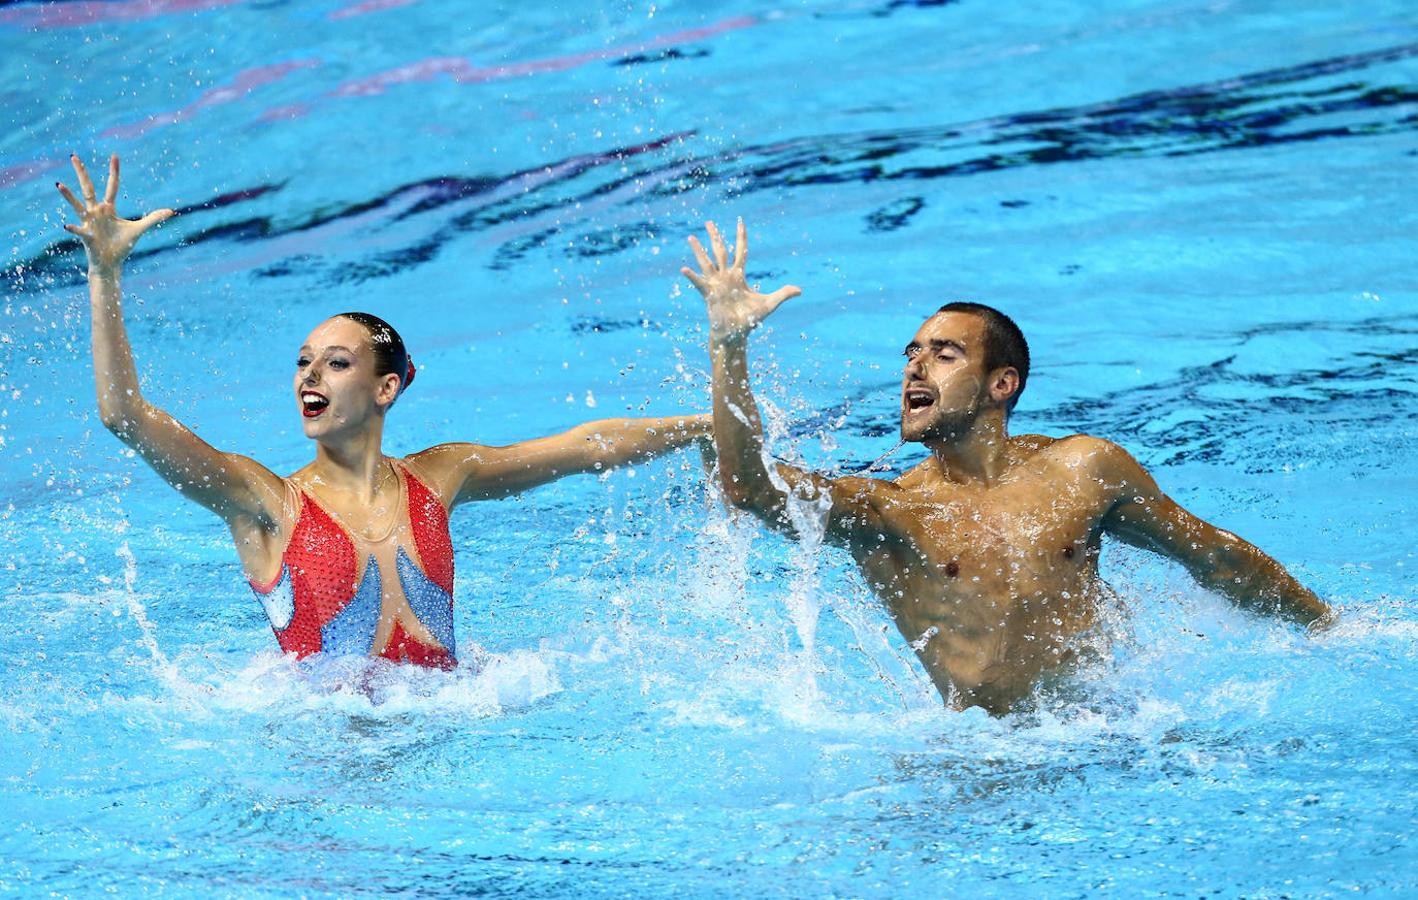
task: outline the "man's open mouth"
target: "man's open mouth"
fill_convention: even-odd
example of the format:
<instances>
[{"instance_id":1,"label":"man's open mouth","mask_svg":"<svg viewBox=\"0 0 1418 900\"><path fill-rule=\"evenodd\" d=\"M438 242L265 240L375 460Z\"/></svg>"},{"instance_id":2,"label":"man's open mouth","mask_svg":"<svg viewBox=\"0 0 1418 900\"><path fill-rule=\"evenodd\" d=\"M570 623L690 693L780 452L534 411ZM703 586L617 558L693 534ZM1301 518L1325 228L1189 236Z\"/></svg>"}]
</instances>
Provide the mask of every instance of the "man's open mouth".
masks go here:
<instances>
[{"instance_id":1,"label":"man's open mouth","mask_svg":"<svg viewBox=\"0 0 1418 900\"><path fill-rule=\"evenodd\" d=\"M329 405L329 400L318 393L307 391L301 393L300 397L303 417L312 418L321 414Z\"/></svg>"},{"instance_id":2,"label":"man's open mouth","mask_svg":"<svg viewBox=\"0 0 1418 900\"><path fill-rule=\"evenodd\" d=\"M934 403L934 397L930 392L918 390L907 390L904 395L906 408L908 412L913 412L928 408Z\"/></svg>"}]
</instances>

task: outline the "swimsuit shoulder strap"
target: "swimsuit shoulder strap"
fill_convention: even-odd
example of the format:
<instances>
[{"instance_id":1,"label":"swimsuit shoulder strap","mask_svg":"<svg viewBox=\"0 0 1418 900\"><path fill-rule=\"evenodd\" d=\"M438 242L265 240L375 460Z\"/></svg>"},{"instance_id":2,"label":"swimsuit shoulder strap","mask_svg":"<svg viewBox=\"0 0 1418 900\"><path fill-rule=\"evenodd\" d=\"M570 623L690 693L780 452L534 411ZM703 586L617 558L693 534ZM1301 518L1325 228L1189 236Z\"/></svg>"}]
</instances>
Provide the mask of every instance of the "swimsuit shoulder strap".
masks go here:
<instances>
[{"instance_id":1,"label":"swimsuit shoulder strap","mask_svg":"<svg viewBox=\"0 0 1418 900\"><path fill-rule=\"evenodd\" d=\"M314 529L322 540L338 539L353 545L354 539L343 523L323 505L313 492L302 487L292 478L286 478L287 495L286 499L291 531L285 536L282 558L286 557L294 537L301 529Z\"/></svg>"},{"instance_id":2,"label":"swimsuit shoulder strap","mask_svg":"<svg viewBox=\"0 0 1418 900\"><path fill-rule=\"evenodd\" d=\"M293 532L303 511L304 503L304 492L295 483L292 478L287 477L282 479L285 488L283 500L284 506L284 520L289 522L291 531Z\"/></svg>"},{"instance_id":3,"label":"swimsuit shoulder strap","mask_svg":"<svg viewBox=\"0 0 1418 900\"><path fill-rule=\"evenodd\" d=\"M398 459L390 457L391 460L397 468L401 470L409 486L408 500L412 506L415 497L428 496L436 500L446 516L449 510L447 505L429 485L429 481L424 477L420 476L418 469L407 457Z\"/></svg>"}]
</instances>

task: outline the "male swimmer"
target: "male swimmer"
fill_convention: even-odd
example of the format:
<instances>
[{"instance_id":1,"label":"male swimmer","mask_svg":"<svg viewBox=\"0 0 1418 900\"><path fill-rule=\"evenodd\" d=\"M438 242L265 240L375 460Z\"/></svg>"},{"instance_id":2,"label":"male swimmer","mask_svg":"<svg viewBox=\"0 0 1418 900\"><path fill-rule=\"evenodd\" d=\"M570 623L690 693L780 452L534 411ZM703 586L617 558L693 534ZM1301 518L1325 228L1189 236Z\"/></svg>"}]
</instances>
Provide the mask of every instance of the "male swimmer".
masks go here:
<instances>
[{"instance_id":1,"label":"male swimmer","mask_svg":"<svg viewBox=\"0 0 1418 900\"><path fill-rule=\"evenodd\" d=\"M55 184L81 220L64 228L81 238L87 254L92 316L92 347L98 403L103 423L185 496L218 514L229 528L247 578L262 601L281 649L302 657L314 653L369 656L445 669L457 664L453 617L453 553L448 526L448 512L464 502L509 496L565 476L645 460L709 436L709 415L595 421L558 435L503 447L448 442L398 460L380 450L386 415L416 374L401 339L385 321L365 313L342 313L317 325L298 352L292 393L307 437L315 441L315 460L284 479L248 457L216 450L142 396L122 316L120 283L123 265L139 236L175 213L165 208L133 221L117 218L114 207L119 185L119 158L111 157L106 191L101 202L81 160L72 160L83 200L61 184Z\"/></svg>"},{"instance_id":2,"label":"male swimmer","mask_svg":"<svg viewBox=\"0 0 1418 900\"><path fill-rule=\"evenodd\" d=\"M786 508L789 498L829 499L826 539L848 550L949 705L958 709L977 705L1000 716L1030 694L1037 681L1063 668L1098 617L1105 590L1096 570L1104 533L1178 561L1202 584L1242 606L1317 627L1332 621L1333 611L1267 555L1235 535L1216 528L1174 503L1127 452L1109 441L1081 434L1062 438L1008 434L1008 417L1027 381L1030 355L1016 323L995 309L972 303L951 303L927 319L907 345L901 396L901 438L926 445L931 457L893 481L862 477L829 478L779 463L770 470L765 462L761 424L749 381L746 347L750 331L800 289L790 285L764 295L745 283L746 231L740 221L731 260L715 224L707 226L713 256L692 236L689 241L700 270L681 269L707 301L713 371L713 431L724 489L731 501L780 531L793 532Z\"/></svg>"}]
</instances>

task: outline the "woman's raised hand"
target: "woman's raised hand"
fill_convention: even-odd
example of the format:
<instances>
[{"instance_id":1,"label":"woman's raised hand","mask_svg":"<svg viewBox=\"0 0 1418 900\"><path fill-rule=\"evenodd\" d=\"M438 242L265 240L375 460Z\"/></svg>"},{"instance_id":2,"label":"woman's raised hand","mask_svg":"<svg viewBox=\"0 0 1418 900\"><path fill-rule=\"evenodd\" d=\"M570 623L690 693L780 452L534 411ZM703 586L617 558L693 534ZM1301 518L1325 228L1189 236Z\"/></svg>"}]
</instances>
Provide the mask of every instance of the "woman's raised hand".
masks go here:
<instances>
[{"instance_id":1,"label":"woman's raised hand","mask_svg":"<svg viewBox=\"0 0 1418 900\"><path fill-rule=\"evenodd\" d=\"M741 219L738 223L732 263L728 260L728 250L717 227L712 221L705 224L711 242L712 258L696 237L691 236L688 240L700 268L698 272L685 266L680 270L705 298L711 327L711 340L740 340L786 300L801 294L799 287L789 285L765 295L746 283L745 269L747 250L746 229Z\"/></svg>"},{"instance_id":2,"label":"woman's raised hand","mask_svg":"<svg viewBox=\"0 0 1418 900\"><path fill-rule=\"evenodd\" d=\"M60 182L55 186L80 217L79 225L67 224L63 228L79 237L84 243L91 271L115 271L120 268L140 236L153 226L173 216L173 209L158 209L134 221L118 218L114 207L119 185L119 160L116 154L110 157L108 180L103 198L99 201L93 184L84 165L77 155L71 157L81 191L82 201Z\"/></svg>"}]
</instances>

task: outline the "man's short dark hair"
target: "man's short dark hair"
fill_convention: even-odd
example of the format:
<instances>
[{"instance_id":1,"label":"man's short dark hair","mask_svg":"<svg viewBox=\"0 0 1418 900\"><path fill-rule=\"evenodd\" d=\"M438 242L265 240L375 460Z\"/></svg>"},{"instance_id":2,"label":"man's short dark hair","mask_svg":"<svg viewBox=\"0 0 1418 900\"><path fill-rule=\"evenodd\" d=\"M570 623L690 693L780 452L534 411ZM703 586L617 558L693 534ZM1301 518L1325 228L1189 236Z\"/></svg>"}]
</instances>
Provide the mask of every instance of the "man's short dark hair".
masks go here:
<instances>
[{"instance_id":1,"label":"man's short dark hair","mask_svg":"<svg viewBox=\"0 0 1418 900\"><path fill-rule=\"evenodd\" d=\"M1007 409L1012 411L1027 382L1030 360L1028 345L1020 328L1009 316L992 307L975 302L959 301L946 304L939 309L937 313L956 312L979 316L984 321L984 364L988 371L1011 366L1020 374L1018 388L1008 402Z\"/></svg>"}]
</instances>

